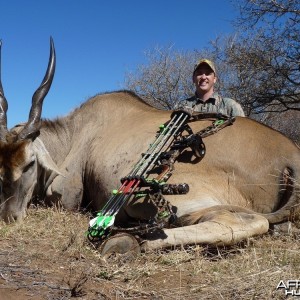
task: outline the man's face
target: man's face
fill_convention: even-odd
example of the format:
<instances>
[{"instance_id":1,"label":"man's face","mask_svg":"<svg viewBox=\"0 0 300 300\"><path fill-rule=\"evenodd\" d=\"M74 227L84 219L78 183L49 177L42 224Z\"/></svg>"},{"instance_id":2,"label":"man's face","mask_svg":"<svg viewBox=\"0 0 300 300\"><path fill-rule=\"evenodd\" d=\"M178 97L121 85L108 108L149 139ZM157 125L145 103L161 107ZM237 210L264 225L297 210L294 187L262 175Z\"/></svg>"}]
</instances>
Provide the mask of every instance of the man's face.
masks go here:
<instances>
[{"instance_id":1,"label":"man's face","mask_svg":"<svg viewBox=\"0 0 300 300\"><path fill-rule=\"evenodd\" d=\"M209 92L213 92L213 87L216 81L216 77L215 74L211 68L206 64L202 64L194 73L193 77L193 81L196 87L196 90L198 94L203 95Z\"/></svg>"}]
</instances>

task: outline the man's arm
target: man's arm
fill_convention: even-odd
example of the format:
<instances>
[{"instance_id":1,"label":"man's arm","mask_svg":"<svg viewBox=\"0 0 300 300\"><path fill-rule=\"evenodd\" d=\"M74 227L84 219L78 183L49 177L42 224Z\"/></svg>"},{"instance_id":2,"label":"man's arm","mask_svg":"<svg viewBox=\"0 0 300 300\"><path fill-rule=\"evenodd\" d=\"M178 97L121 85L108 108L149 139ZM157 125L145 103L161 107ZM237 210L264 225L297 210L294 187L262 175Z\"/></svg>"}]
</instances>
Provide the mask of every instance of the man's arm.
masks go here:
<instances>
[{"instance_id":1,"label":"man's arm","mask_svg":"<svg viewBox=\"0 0 300 300\"><path fill-rule=\"evenodd\" d=\"M243 109L241 105L236 101L230 98L224 98L226 105L231 113L229 114L232 116L238 116L245 117L245 114Z\"/></svg>"}]
</instances>

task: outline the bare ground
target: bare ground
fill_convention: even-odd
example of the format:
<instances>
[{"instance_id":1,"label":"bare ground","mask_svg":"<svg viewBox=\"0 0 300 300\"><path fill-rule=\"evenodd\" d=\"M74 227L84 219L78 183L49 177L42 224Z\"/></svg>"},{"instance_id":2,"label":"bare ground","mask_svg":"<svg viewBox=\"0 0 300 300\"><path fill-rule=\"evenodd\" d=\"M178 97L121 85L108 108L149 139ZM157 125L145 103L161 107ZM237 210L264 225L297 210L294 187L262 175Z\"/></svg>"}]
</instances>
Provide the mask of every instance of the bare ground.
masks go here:
<instances>
[{"instance_id":1,"label":"bare ground","mask_svg":"<svg viewBox=\"0 0 300 300\"><path fill-rule=\"evenodd\" d=\"M89 218L85 215L46 208L30 208L28 216L23 223L7 225L0 222L0 300L53 299L146 299L158 300L171 299L286 299L283 289L275 290L280 280L300 279L300 243L296 236L266 236L250 239L243 244L228 248L209 248L196 245L185 249L174 249L170 251L158 251L134 256L130 255L112 256L106 259L100 256L96 248L87 241L85 235Z\"/></svg>"}]
</instances>

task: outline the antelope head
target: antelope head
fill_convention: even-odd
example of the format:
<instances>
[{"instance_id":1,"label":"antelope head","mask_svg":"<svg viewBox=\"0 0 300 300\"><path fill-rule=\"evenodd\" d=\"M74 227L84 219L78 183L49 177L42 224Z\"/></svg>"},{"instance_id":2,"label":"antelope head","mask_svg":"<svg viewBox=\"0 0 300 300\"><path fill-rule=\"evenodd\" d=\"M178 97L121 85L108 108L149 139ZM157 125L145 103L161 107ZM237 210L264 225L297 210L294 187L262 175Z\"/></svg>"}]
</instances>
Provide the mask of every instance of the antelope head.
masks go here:
<instances>
[{"instance_id":1,"label":"antelope head","mask_svg":"<svg viewBox=\"0 0 300 300\"><path fill-rule=\"evenodd\" d=\"M52 38L50 38L50 55L47 70L41 84L35 92L32 98L32 105L30 111L28 120L24 127L19 131L7 130L7 116L6 114L8 106L7 101L4 94L0 75L0 218L8 222L21 220L25 217L27 207L32 196L37 182L38 172L38 157L36 147L36 143L33 143L39 134L43 101L51 86L55 71L55 65L56 61L54 44ZM0 71L1 69L1 48L2 44L0 40Z\"/></svg>"}]
</instances>

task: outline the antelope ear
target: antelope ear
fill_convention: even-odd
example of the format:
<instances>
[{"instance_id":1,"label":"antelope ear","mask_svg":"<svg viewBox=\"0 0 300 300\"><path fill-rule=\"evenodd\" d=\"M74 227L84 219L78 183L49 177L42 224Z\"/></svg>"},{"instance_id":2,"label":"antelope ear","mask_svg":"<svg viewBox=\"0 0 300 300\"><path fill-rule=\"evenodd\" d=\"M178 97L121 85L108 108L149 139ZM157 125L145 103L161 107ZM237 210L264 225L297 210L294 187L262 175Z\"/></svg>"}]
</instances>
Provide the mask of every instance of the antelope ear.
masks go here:
<instances>
[{"instance_id":1,"label":"antelope ear","mask_svg":"<svg viewBox=\"0 0 300 300\"><path fill-rule=\"evenodd\" d=\"M36 154L38 161L45 169L53 171L59 175L66 177L66 176L63 172L59 170L59 168L53 160L50 155L45 146L43 142L40 138L36 138L33 143L33 147L34 151Z\"/></svg>"}]
</instances>

